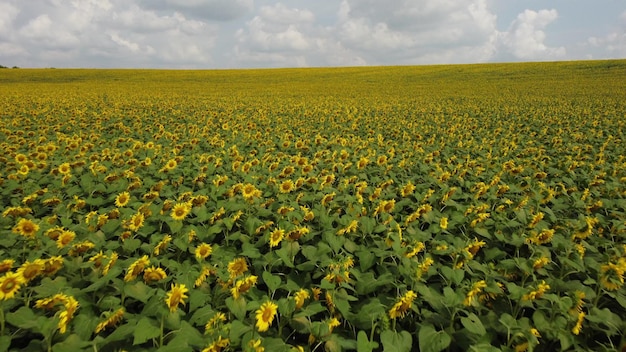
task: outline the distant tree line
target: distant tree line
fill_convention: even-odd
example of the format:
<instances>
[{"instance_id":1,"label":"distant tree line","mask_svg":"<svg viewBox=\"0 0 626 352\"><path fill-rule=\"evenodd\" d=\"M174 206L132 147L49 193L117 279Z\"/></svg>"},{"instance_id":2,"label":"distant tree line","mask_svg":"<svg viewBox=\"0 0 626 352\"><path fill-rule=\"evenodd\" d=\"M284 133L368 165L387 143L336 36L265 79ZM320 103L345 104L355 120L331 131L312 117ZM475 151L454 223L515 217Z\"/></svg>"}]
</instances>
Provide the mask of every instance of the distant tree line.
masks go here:
<instances>
[{"instance_id":1,"label":"distant tree line","mask_svg":"<svg viewBox=\"0 0 626 352\"><path fill-rule=\"evenodd\" d=\"M9 68L8 66L0 65L0 69L4 69ZM20 67L14 66L11 68L16 69Z\"/></svg>"}]
</instances>

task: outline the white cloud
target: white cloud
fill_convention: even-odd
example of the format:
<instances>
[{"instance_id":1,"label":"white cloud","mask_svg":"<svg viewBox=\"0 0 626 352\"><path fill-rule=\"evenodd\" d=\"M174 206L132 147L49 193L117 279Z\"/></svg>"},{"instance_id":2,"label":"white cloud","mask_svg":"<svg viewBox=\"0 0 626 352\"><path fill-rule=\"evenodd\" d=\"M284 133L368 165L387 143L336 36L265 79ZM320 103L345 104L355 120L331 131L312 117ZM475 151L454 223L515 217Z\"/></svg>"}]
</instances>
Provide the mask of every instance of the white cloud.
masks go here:
<instances>
[{"instance_id":1,"label":"white cloud","mask_svg":"<svg viewBox=\"0 0 626 352\"><path fill-rule=\"evenodd\" d=\"M393 5L373 0L362 1L344 0L340 6L338 30L341 42L348 48L367 58L369 64L380 64L390 59L395 62L404 64L429 62L455 62L460 60L487 61L495 51L496 16L489 11L486 0L466 1L443 1L431 0L413 1L407 0L395 1Z\"/></svg>"},{"instance_id":2,"label":"white cloud","mask_svg":"<svg viewBox=\"0 0 626 352\"><path fill-rule=\"evenodd\" d=\"M313 12L305 9L289 8L279 3L261 8L256 16L237 32L238 45L235 54L244 66L246 61L267 62L271 59L281 63L291 61L293 66L305 63L309 65L378 65L391 62L397 64L412 64L432 62L488 61L495 52L496 30L496 16L489 11L486 0L466 1L408 0L396 1L392 4L371 0L364 1L344 0L337 9L337 22L326 26L319 25Z\"/></svg>"},{"instance_id":3,"label":"white cloud","mask_svg":"<svg viewBox=\"0 0 626 352\"><path fill-rule=\"evenodd\" d=\"M230 21L241 17L254 9L254 0L139 0L138 2L142 8L164 13L178 12L183 14L188 18L194 18L203 20L218 21Z\"/></svg>"},{"instance_id":4,"label":"white cloud","mask_svg":"<svg viewBox=\"0 0 626 352\"><path fill-rule=\"evenodd\" d=\"M18 8L9 3L0 3L0 39L9 37L9 33L12 33L13 23L20 11Z\"/></svg>"},{"instance_id":5,"label":"white cloud","mask_svg":"<svg viewBox=\"0 0 626 352\"><path fill-rule=\"evenodd\" d=\"M314 25L315 17L311 11L305 9L289 8L280 3L270 6L262 6L257 15L246 23L246 27L238 30L235 36L237 42L234 53L238 61L244 64L248 63L254 65L272 62L281 66L308 66L309 64L306 58L310 52L316 50L315 37L313 33L317 30Z\"/></svg>"},{"instance_id":6,"label":"white cloud","mask_svg":"<svg viewBox=\"0 0 626 352\"><path fill-rule=\"evenodd\" d=\"M496 2L492 0L351 0L314 2L305 0L278 1L266 0L0 0L0 64L28 67L217 67L336 66L445 63L626 57L626 10L611 1L611 9L594 12L594 17L584 23L573 17L581 2L568 11L545 10L526 10L517 2ZM500 23L507 15L519 13L498 29L497 10L501 14ZM598 10L589 5L589 11Z\"/></svg>"},{"instance_id":7,"label":"white cloud","mask_svg":"<svg viewBox=\"0 0 626 352\"><path fill-rule=\"evenodd\" d=\"M566 50L564 47L550 47L545 44L546 34L544 30L547 26L558 18L558 12L554 9L549 10L545 9L534 11L528 9L518 15L506 32L502 32L500 35L501 42L504 47L509 52L517 59L528 60L548 60L565 58Z\"/></svg>"}]
</instances>

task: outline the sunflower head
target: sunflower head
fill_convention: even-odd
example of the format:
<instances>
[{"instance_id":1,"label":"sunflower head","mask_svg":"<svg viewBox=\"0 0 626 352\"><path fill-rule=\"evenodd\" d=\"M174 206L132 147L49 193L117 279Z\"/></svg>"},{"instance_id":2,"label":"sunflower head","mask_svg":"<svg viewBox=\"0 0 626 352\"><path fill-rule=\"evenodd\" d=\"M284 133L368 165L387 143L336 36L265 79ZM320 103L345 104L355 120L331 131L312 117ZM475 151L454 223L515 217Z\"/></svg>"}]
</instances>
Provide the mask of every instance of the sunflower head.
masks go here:
<instances>
[{"instance_id":1,"label":"sunflower head","mask_svg":"<svg viewBox=\"0 0 626 352\"><path fill-rule=\"evenodd\" d=\"M277 313L278 306L271 301L266 301L268 302L263 303L257 311L256 309L256 326L258 331L261 332L267 331L272 323Z\"/></svg>"}]
</instances>

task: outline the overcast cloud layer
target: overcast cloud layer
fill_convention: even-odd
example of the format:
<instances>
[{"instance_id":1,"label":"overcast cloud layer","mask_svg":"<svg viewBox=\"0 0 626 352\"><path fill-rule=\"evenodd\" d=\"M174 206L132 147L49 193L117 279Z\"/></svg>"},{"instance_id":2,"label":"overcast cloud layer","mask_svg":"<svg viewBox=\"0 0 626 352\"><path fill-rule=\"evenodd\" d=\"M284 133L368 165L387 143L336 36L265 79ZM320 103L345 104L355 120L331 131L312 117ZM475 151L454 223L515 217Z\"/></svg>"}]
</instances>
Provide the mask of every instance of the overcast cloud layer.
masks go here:
<instances>
[{"instance_id":1,"label":"overcast cloud layer","mask_svg":"<svg viewBox=\"0 0 626 352\"><path fill-rule=\"evenodd\" d=\"M219 68L437 64L506 61L566 60L626 58L626 3L622 0L509 0L505 1L475 0L286 0L281 2L265 0L0 0L0 64L7 66L32 67Z\"/></svg>"}]
</instances>

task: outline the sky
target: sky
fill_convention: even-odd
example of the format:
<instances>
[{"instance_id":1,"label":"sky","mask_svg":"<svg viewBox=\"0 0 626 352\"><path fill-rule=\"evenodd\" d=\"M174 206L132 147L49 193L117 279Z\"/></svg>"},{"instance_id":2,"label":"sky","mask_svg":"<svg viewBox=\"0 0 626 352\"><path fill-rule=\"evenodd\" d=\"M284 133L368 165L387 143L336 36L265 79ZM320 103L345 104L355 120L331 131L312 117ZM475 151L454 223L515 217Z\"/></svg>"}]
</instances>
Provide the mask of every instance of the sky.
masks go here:
<instances>
[{"instance_id":1,"label":"sky","mask_svg":"<svg viewBox=\"0 0 626 352\"><path fill-rule=\"evenodd\" d=\"M0 0L0 65L24 67L89 68L194 68L201 69L226 68L409 65L463 63L575 60L626 58L626 0L287 0L281 1L259 0Z\"/></svg>"}]
</instances>

